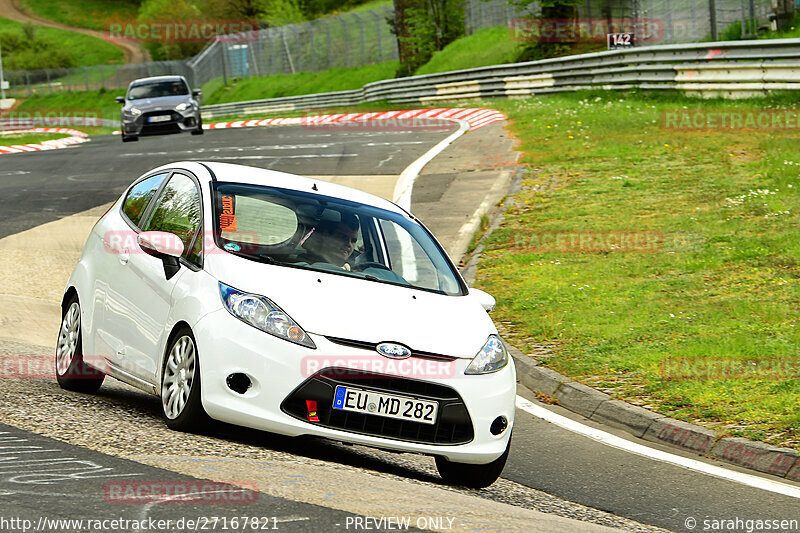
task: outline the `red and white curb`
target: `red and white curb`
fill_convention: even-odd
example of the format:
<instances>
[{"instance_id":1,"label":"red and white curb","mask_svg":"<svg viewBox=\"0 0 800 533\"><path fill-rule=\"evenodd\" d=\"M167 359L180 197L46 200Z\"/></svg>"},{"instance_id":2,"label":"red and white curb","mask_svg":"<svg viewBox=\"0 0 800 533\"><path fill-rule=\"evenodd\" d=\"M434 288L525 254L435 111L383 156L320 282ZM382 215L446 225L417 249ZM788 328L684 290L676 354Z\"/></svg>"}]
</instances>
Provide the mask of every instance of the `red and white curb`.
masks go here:
<instances>
[{"instance_id":1,"label":"red and white curb","mask_svg":"<svg viewBox=\"0 0 800 533\"><path fill-rule=\"evenodd\" d=\"M15 131L15 133L47 133L68 134L71 136L65 138L49 140L36 144L0 146L0 155L13 153L39 151L65 148L77 144L83 143L89 141L87 133L68 128L33 128L24 130Z\"/></svg>"},{"instance_id":2,"label":"red and white curb","mask_svg":"<svg viewBox=\"0 0 800 533\"><path fill-rule=\"evenodd\" d=\"M425 119L454 120L466 122L472 130L497 122L505 120L505 115L499 111L483 108L436 108L434 109L422 109L380 112L337 114L332 114L287 118L272 118L227 122L221 122L204 125L204 129L215 129L291 125L297 125L312 126L350 122L383 121L388 123L395 121L398 126L411 125L413 120Z\"/></svg>"},{"instance_id":3,"label":"red and white curb","mask_svg":"<svg viewBox=\"0 0 800 533\"><path fill-rule=\"evenodd\" d=\"M292 125L313 126L354 122L380 121L387 122L386 126L413 126L413 120L430 119L463 121L469 125L469 131L506 119L504 114L495 110L483 108L436 108L380 112L317 115L313 116L282 118L269 118L205 124L204 129L218 129ZM122 131L114 131L113 134L119 135Z\"/></svg>"}]
</instances>

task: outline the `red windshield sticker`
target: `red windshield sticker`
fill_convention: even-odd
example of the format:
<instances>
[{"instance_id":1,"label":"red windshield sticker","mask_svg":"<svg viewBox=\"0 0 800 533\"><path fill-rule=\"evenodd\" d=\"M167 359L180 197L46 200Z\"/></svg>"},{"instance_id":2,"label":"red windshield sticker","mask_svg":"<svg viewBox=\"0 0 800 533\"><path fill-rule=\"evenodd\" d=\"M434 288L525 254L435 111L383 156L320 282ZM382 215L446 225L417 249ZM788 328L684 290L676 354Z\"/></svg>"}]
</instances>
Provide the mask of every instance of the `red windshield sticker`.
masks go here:
<instances>
[{"instance_id":1,"label":"red windshield sticker","mask_svg":"<svg viewBox=\"0 0 800 533\"><path fill-rule=\"evenodd\" d=\"M233 209L233 200L231 196L222 196L222 205L223 209L220 218L220 227L222 231L228 231L233 232L237 231L237 219Z\"/></svg>"}]
</instances>

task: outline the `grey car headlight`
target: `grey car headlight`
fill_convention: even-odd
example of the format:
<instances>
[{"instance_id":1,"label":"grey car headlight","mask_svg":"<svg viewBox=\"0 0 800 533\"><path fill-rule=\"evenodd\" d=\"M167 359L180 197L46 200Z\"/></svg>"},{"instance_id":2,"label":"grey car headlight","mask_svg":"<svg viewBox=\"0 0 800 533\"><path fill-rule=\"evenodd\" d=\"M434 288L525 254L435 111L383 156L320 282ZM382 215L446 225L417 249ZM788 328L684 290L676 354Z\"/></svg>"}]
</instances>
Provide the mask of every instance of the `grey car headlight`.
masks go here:
<instances>
[{"instance_id":1,"label":"grey car headlight","mask_svg":"<svg viewBox=\"0 0 800 533\"><path fill-rule=\"evenodd\" d=\"M189 102L184 102L179 104L174 108L178 111L183 111L191 107L193 103Z\"/></svg>"},{"instance_id":2,"label":"grey car headlight","mask_svg":"<svg viewBox=\"0 0 800 533\"><path fill-rule=\"evenodd\" d=\"M488 339L481 349L473 359L465 370L465 374L470 375L474 375L485 374L495 372L505 367L508 363L508 353L504 344L498 335L490 335Z\"/></svg>"},{"instance_id":3,"label":"grey car headlight","mask_svg":"<svg viewBox=\"0 0 800 533\"><path fill-rule=\"evenodd\" d=\"M237 290L220 282L219 287L221 298L226 308L233 316L258 329L287 341L310 348L316 349L314 342L298 324L273 302L266 297Z\"/></svg>"},{"instance_id":4,"label":"grey car headlight","mask_svg":"<svg viewBox=\"0 0 800 533\"><path fill-rule=\"evenodd\" d=\"M128 112L132 115L137 116L142 114L142 111L139 109L135 107L131 107Z\"/></svg>"}]
</instances>

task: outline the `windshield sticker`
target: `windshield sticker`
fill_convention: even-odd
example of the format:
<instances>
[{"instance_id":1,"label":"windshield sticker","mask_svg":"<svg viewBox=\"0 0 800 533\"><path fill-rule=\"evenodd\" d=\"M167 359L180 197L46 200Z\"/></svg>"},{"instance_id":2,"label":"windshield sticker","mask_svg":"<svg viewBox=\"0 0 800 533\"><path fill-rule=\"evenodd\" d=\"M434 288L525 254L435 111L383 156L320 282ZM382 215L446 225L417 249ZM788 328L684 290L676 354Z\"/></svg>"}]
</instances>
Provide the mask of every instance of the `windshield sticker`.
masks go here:
<instances>
[{"instance_id":1,"label":"windshield sticker","mask_svg":"<svg viewBox=\"0 0 800 533\"><path fill-rule=\"evenodd\" d=\"M233 198L230 196L222 196L222 204L223 210L220 216L220 227L222 231L228 231L233 232L237 231L237 219L233 209Z\"/></svg>"},{"instance_id":2,"label":"windshield sticker","mask_svg":"<svg viewBox=\"0 0 800 533\"><path fill-rule=\"evenodd\" d=\"M224 249L230 252L238 252L242 249L241 248L238 244L232 243L228 243L224 245Z\"/></svg>"}]
</instances>

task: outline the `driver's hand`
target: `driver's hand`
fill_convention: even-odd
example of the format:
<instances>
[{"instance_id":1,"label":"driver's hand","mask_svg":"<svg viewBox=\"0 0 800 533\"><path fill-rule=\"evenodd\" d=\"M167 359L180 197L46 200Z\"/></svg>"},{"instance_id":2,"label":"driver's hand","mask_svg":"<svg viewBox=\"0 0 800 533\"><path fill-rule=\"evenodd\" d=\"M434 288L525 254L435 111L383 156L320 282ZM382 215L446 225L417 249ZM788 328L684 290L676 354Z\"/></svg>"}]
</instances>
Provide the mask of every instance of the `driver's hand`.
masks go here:
<instances>
[{"instance_id":1,"label":"driver's hand","mask_svg":"<svg viewBox=\"0 0 800 533\"><path fill-rule=\"evenodd\" d=\"M351 267L350 267L349 263L343 263L345 264L341 267L343 268L347 271L351 271Z\"/></svg>"}]
</instances>

